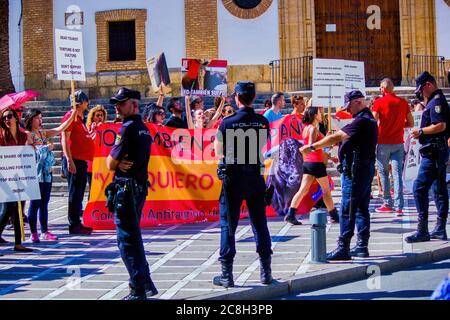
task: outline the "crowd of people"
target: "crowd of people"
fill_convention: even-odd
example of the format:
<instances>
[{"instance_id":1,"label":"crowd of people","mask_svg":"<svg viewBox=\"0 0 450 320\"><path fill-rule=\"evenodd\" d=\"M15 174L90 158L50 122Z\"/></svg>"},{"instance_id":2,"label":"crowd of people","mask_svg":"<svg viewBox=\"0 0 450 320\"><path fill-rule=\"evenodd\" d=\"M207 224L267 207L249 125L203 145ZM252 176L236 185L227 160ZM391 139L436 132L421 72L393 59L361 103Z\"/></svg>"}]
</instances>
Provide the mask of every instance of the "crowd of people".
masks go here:
<instances>
[{"instance_id":1,"label":"crowd of people","mask_svg":"<svg viewBox=\"0 0 450 320\"><path fill-rule=\"evenodd\" d=\"M328 255L328 260L349 260L352 256L367 257L370 231L369 199L371 195L371 183L375 174L375 162L379 178L379 186L383 199L383 204L376 212L403 214L404 202L402 175L405 154L404 141L404 129L414 127L413 111L424 111L421 129L413 129L412 136L425 144L431 138L448 138L450 113L443 94L432 76L426 73L417 79L417 99L409 103L395 94L393 81L387 78L380 82L380 96L368 99L358 90L347 93L344 107L337 108L336 119L354 119L352 123L334 133L330 129L324 107L314 105L314 101L298 95L290 96L291 114L302 120L302 139L303 173L300 188L291 201L290 207L284 218L287 223L298 225L303 224L296 219L297 208L314 181L318 181L323 193L323 200L315 206L327 208L331 223L340 223L341 231L337 249ZM32 145L35 150L41 199L30 201L28 211L28 221L31 233L30 242L35 243L45 240L56 241L58 237L48 229L48 207L52 184L52 167L55 163L53 137L61 135L62 155L62 174L68 181L68 232L75 235L90 235L93 229L82 225L83 203L87 185L92 183L92 165L97 128L107 121L108 115L104 106L96 105L84 116L89 107L89 98L81 89L70 98L75 108L65 114L57 128L43 130L42 111L35 109L28 110L22 122L22 108L8 107L0 111L0 146ZM214 128L223 133L231 123L252 119L262 127L285 117L286 97L282 92L275 93L270 100L265 100L263 113L256 115L251 106L256 96L253 83L238 83L234 97L238 110L233 107L231 97L216 97L211 108L206 108L202 98L186 96L183 107L179 97L170 98L164 108L164 95L162 86L157 102L146 105L140 117L139 112L140 93L122 87L110 101L116 106L115 123L123 122L121 132L127 132L133 126L141 127L140 122L175 128L193 129ZM431 238L447 240L445 229L448 212L448 196L445 183L440 178L441 172L433 171L433 163L429 163L430 168L421 168L421 173L430 174L417 180L414 192L419 213L418 231L405 240L409 242L427 241ZM147 292L157 293L149 275L148 265L142 256L140 234L135 227L124 226L121 216L115 217L123 262L132 264L133 258L140 259ZM254 202L254 208L249 207L251 222L260 221L259 252L261 256L261 282L268 285L272 280L270 265L270 240L267 236L266 220L252 217L261 204L259 191L246 198L248 204ZM137 154L132 162L128 157L130 146L119 140L107 160L107 167L116 172L116 184L139 164L144 169L149 159ZM29 252L33 250L22 245L18 203L5 203L0 205L0 243L7 243L1 235L9 221L14 226L15 240L14 251ZM237 226L237 219L232 226L222 225L222 275L213 282L224 287L232 286L232 260L235 254L234 244L229 239L224 242L225 234ZM330 160L337 162L331 155L331 148L338 146L343 195L339 213L332 199L326 166ZM440 217L434 231L428 234L428 190L433 186ZM145 188L147 171L145 175L133 172L143 185L135 191L144 201L147 194ZM136 247L125 249L130 232L137 234ZM225 219L222 213L231 210L229 200L220 201L221 219ZM438 165L440 170L446 166L448 158L447 139L446 148ZM357 245L353 249L348 248L356 225L358 233ZM139 292L131 290L133 295L143 297L143 289L134 283ZM255 170L254 184L261 184L260 176ZM391 195L390 174L394 182L394 200ZM216 152L221 149L225 141L217 141ZM146 137L139 137L145 145L150 143ZM252 170L242 172L242 176L254 174ZM137 207L137 212L142 209L142 200ZM40 223L40 236L37 229L38 219ZM235 195L241 201L246 197ZM360 193L355 194L355 184Z\"/></svg>"}]
</instances>

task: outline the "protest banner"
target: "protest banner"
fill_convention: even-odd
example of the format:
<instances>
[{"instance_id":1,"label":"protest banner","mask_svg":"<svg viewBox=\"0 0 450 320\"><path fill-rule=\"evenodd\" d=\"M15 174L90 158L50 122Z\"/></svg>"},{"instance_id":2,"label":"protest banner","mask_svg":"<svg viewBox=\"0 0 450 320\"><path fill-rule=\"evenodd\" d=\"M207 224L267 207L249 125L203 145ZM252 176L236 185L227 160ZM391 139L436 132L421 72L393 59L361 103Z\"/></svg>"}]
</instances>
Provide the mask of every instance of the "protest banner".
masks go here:
<instances>
[{"instance_id":1,"label":"protest banner","mask_svg":"<svg viewBox=\"0 0 450 320\"><path fill-rule=\"evenodd\" d=\"M147 67L153 90L157 93L160 89L161 85L166 86L170 83L170 78L166 60L164 52L160 54L152 57L147 60Z\"/></svg>"},{"instance_id":2,"label":"protest banner","mask_svg":"<svg viewBox=\"0 0 450 320\"><path fill-rule=\"evenodd\" d=\"M141 227L151 227L163 224L184 223L189 223L219 220L219 197L221 189L221 181L216 177L217 162L214 152L213 142L217 133L216 129L193 130L169 128L151 124L147 124L153 140L148 168L150 188L143 210L141 222ZM113 214L105 206L106 201L105 190L107 186L113 179L114 172L108 171L105 161L116 139L121 124L104 124L99 127L95 143L96 147L93 164L93 175L89 201L84 212L84 224L95 229L115 229ZM282 164L272 168L272 163L278 160L274 155L281 149L280 145L284 143L288 148L293 140L297 141L301 134L301 120L294 116L289 116L275 124L271 129L271 141L268 147L264 148L266 155L271 154L275 159L266 159L266 175L271 174L276 178L288 174L294 174L297 185L291 186L290 193L299 186L301 179L301 167L297 166L295 172L287 172L283 161L277 161ZM316 184L311 187L310 193L299 206L299 213L307 213L321 196L320 188ZM284 195L288 189L283 189L282 181L277 187L285 205L291 200ZM274 216L281 213L273 208L268 207L267 216ZM247 210L244 204L241 209L241 217L247 216ZM284 154L279 159L289 158L289 154Z\"/></svg>"},{"instance_id":3,"label":"protest banner","mask_svg":"<svg viewBox=\"0 0 450 320\"><path fill-rule=\"evenodd\" d=\"M23 221L23 210L21 201L25 201L41 199L39 185L37 178L36 157L33 147L29 146L14 146L12 147L0 147L0 203L13 202L18 202L19 214L22 238L25 242L25 237Z\"/></svg>"},{"instance_id":4,"label":"protest banner","mask_svg":"<svg viewBox=\"0 0 450 320\"><path fill-rule=\"evenodd\" d=\"M403 171L403 190L405 194L411 194L413 191L413 185L418 175L421 158L419 150L421 145L417 139L410 138L411 129L405 129L405 155ZM412 113L414 120L414 128L419 128L420 126L421 119L423 112L414 112Z\"/></svg>"},{"instance_id":5,"label":"protest banner","mask_svg":"<svg viewBox=\"0 0 450 320\"><path fill-rule=\"evenodd\" d=\"M181 92L182 96L190 95L205 96L211 96L216 97L221 95L226 96L227 94L227 60L213 60L191 59L184 58L182 61L182 81Z\"/></svg>"},{"instance_id":6,"label":"protest banner","mask_svg":"<svg viewBox=\"0 0 450 320\"><path fill-rule=\"evenodd\" d=\"M72 106L74 110L76 106L74 94L75 94L75 81L86 81L85 72L83 49L82 33L77 31L72 31L59 29L55 29L55 48L56 60L57 80L70 80L71 84Z\"/></svg>"}]
</instances>

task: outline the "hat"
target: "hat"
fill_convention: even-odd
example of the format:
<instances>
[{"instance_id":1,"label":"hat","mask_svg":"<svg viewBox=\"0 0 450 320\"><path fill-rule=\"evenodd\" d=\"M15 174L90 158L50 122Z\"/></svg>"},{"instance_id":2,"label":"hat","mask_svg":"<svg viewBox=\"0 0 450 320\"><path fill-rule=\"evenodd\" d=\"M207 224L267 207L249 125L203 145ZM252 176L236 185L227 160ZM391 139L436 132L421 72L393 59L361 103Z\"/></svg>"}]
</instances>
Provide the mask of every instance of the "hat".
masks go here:
<instances>
[{"instance_id":1,"label":"hat","mask_svg":"<svg viewBox=\"0 0 450 320\"><path fill-rule=\"evenodd\" d=\"M344 107L346 110L350 106L350 102L356 99L363 98L364 98L364 96L362 92L358 90L354 90L345 94L344 99Z\"/></svg>"},{"instance_id":2,"label":"hat","mask_svg":"<svg viewBox=\"0 0 450 320\"><path fill-rule=\"evenodd\" d=\"M121 87L114 96L110 98L110 103L115 104L122 102L124 102L130 99L134 99L139 100L141 99L141 95L139 91L131 90L127 88L123 87Z\"/></svg>"},{"instance_id":3,"label":"hat","mask_svg":"<svg viewBox=\"0 0 450 320\"><path fill-rule=\"evenodd\" d=\"M256 94L255 85L253 82L247 81L238 81L236 85L234 90L234 94Z\"/></svg>"},{"instance_id":4,"label":"hat","mask_svg":"<svg viewBox=\"0 0 450 320\"><path fill-rule=\"evenodd\" d=\"M77 105L81 104L86 101L89 101L89 99L87 95L81 90L79 90L74 93L75 99L75 104ZM73 97L71 94L70 97L71 104L73 104Z\"/></svg>"},{"instance_id":5,"label":"hat","mask_svg":"<svg viewBox=\"0 0 450 320\"><path fill-rule=\"evenodd\" d=\"M416 83L416 88L415 92L416 94L419 93L423 85L427 82L432 81L430 82L435 82L435 78L428 72L426 71L421 74L415 79Z\"/></svg>"}]
</instances>

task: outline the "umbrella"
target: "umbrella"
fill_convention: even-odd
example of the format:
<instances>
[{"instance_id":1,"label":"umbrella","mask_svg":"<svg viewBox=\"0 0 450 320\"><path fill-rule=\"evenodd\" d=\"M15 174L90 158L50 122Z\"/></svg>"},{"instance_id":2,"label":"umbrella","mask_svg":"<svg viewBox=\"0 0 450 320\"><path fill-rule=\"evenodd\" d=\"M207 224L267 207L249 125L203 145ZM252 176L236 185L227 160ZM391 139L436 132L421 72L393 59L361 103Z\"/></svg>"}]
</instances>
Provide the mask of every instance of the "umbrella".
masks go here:
<instances>
[{"instance_id":1,"label":"umbrella","mask_svg":"<svg viewBox=\"0 0 450 320\"><path fill-rule=\"evenodd\" d=\"M30 100L40 95L40 93L36 91L31 90L28 90L17 93L14 93L8 94L4 96L0 99L0 111L1 111L9 107L13 109L19 109L21 105Z\"/></svg>"}]
</instances>

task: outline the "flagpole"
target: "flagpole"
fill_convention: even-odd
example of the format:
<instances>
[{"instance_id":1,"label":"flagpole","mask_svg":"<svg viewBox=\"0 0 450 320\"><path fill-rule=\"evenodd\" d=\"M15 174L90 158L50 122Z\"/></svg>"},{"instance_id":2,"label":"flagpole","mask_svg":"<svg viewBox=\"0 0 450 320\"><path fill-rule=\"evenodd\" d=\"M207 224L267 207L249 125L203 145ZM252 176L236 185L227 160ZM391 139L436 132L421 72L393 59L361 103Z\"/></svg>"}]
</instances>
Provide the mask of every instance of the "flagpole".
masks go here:
<instances>
[{"instance_id":1,"label":"flagpole","mask_svg":"<svg viewBox=\"0 0 450 320\"><path fill-rule=\"evenodd\" d=\"M26 239L25 236L24 225L23 214L23 210L21 201L18 201L19 220L20 224L21 236L23 243Z\"/></svg>"}]
</instances>

